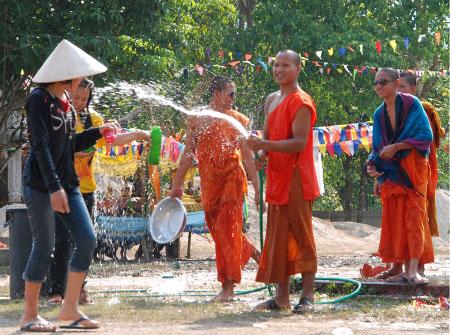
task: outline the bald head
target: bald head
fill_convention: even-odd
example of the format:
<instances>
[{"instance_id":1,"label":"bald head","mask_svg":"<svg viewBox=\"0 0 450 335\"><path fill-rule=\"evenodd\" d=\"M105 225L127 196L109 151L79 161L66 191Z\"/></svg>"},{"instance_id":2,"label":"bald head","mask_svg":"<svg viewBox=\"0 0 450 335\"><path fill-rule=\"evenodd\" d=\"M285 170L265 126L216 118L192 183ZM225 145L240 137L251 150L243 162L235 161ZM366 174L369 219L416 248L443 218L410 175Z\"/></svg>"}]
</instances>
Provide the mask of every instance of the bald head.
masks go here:
<instances>
[{"instance_id":1,"label":"bald head","mask_svg":"<svg viewBox=\"0 0 450 335\"><path fill-rule=\"evenodd\" d=\"M285 50L278 52L277 57L280 55L287 56L297 65L300 65L301 63L301 59L300 55L296 52L292 50Z\"/></svg>"}]
</instances>

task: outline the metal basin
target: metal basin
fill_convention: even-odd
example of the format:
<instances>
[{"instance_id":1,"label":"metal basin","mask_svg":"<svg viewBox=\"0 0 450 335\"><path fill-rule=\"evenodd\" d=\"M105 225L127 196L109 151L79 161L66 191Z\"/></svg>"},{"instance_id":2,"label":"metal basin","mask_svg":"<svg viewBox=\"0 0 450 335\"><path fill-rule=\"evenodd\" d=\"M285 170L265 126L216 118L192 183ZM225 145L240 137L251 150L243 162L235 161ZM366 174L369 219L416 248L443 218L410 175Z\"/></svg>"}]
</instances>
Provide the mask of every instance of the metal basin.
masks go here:
<instances>
[{"instance_id":1,"label":"metal basin","mask_svg":"<svg viewBox=\"0 0 450 335\"><path fill-rule=\"evenodd\" d=\"M153 211L149 221L149 229L153 240L159 244L163 244L171 242L177 239L183 231L187 220L187 213L181 201L176 198L166 197L157 204Z\"/></svg>"}]
</instances>

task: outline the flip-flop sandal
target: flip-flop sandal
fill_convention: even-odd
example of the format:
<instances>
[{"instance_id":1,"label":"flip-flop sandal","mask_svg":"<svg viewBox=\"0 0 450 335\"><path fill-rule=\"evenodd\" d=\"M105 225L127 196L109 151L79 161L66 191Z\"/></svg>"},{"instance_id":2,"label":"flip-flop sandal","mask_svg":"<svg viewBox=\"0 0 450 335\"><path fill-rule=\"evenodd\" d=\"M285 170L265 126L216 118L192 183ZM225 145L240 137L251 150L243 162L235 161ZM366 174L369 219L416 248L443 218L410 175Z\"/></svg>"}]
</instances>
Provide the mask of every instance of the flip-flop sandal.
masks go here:
<instances>
[{"instance_id":1,"label":"flip-flop sandal","mask_svg":"<svg viewBox=\"0 0 450 335\"><path fill-rule=\"evenodd\" d=\"M386 279L385 282L391 283L404 284L408 284L408 285L412 284L411 280L409 278L402 274L398 274L400 275L393 276Z\"/></svg>"},{"instance_id":2,"label":"flip-flop sandal","mask_svg":"<svg viewBox=\"0 0 450 335\"><path fill-rule=\"evenodd\" d=\"M271 311L280 311L283 309L287 309L282 307L277 304L274 298L272 298L259 305L259 306L263 306L265 307L257 308L259 307L257 305L256 310L259 310L264 311L262 310Z\"/></svg>"},{"instance_id":3,"label":"flip-flop sandal","mask_svg":"<svg viewBox=\"0 0 450 335\"><path fill-rule=\"evenodd\" d=\"M50 306L58 306L62 305L63 299L61 298L52 298L47 301L47 305Z\"/></svg>"},{"instance_id":4,"label":"flip-flop sandal","mask_svg":"<svg viewBox=\"0 0 450 335\"><path fill-rule=\"evenodd\" d=\"M310 299L306 297L301 297L298 304L295 305L292 311L295 314L304 314L302 313L313 311L314 307L314 302Z\"/></svg>"},{"instance_id":5,"label":"flip-flop sandal","mask_svg":"<svg viewBox=\"0 0 450 335\"><path fill-rule=\"evenodd\" d=\"M44 332L46 333L51 332L55 332L57 328L56 326L48 322L47 323L38 321L34 322L31 322L21 327L20 328L21 331L28 332Z\"/></svg>"},{"instance_id":6,"label":"flip-flop sandal","mask_svg":"<svg viewBox=\"0 0 450 335\"><path fill-rule=\"evenodd\" d=\"M391 283L395 283L411 285L413 286L420 285L424 285L429 284L429 280L426 278L421 282L416 280L415 278L411 279L402 274L399 275L394 277L392 277L388 278L385 282Z\"/></svg>"},{"instance_id":7,"label":"flip-flop sandal","mask_svg":"<svg viewBox=\"0 0 450 335\"><path fill-rule=\"evenodd\" d=\"M83 322L88 321L93 321L86 317L80 317L79 319L67 325L62 325L58 328L65 329L95 329L99 328L99 325L98 324L90 326L88 325L83 324Z\"/></svg>"}]
</instances>

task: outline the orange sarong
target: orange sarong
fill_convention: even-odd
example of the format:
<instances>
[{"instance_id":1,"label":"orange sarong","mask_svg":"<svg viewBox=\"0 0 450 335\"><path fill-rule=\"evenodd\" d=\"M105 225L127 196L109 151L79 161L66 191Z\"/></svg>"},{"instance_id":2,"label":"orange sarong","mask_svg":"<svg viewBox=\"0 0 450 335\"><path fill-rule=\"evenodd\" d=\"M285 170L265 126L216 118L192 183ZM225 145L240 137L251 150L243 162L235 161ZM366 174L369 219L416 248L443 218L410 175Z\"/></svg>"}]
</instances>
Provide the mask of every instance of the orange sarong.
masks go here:
<instances>
[{"instance_id":1,"label":"orange sarong","mask_svg":"<svg viewBox=\"0 0 450 335\"><path fill-rule=\"evenodd\" d=\"M217 275L220 282L231 281L238 284L241 280L241 270L249 260L255 249L242 232L243 224L243 209L244 193L247 189L247 181L237 140L238 133L228 122L219 120L201 133L196 140L199 172L201 179L202 203L204 209L206 223L215 243ZM226 111L228 115L232 116L245 125L248 118L235 111Z\"/></svg>"},{"instance_id":2,"label":"orange sarong","mask_svg":"<svg viewBox=\"0 0 450 335\"><path fill-rule=\"evenodd\" d=\"M266 235L258 271L255 281L267 283L279 283L283 282L291 275L299 273L317 272L317 256L313 232L312 221L312 200L304 200L302 183L298 168L295 168L291 181L289 195L289 204L285 205L277 205L269 204Z\"/></svg>"},{"instance_id":3,"label":"orange sarong","mask_svg":"<svg viewBox=\"0 0 450 335\"><path fill-rule=\"evenodd\" d=\"M437 221L435 195L438 182L438 165L436 151L440 144L440 138L445 136L445 132L441 125L439 116L435 108L429 103L423 100L422 104L430 122L431 127L433 134L433 141L430 147L429 161L431 173L428 183L427 194L427 201L428 223L431 236L439 236L439 231Z\"/></svg>"},{"instance_id":4,"label":"orange sarong","mask_svg":"<svg viewBox=\"0 0 450 335\"><path fill-rule=\"evenodd\" d=\"M405 158L401 160L401 166L408 175L415 189L412 189L387 181L383 183L381 191L382 211L382 219L380 243L378 251L380 256L384 262L397 263L402 263L414 259L418 259L422 264L434 262L434 254L429 226L427 223L427 187L430 171L427 159L420 154L416 149L411 149L411 152Z\"/></svg>"}]
</instances>

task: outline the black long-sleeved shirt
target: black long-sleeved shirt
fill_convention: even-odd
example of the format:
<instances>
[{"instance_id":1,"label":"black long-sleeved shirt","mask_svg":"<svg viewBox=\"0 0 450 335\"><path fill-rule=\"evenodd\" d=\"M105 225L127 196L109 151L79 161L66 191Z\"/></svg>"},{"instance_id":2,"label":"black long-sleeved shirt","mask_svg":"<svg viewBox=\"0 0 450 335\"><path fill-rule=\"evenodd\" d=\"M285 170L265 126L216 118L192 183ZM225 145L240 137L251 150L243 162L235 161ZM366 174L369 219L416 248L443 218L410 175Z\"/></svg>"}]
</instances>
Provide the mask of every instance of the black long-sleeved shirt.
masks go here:
<instances>
[{"instance_id":1,"label":"black long-sleeved shirt","mask_svg":"<svg viewBox=\"0 0 450 335\"><path fill-rule=\"evenodd\" d=\"M68 189L79 185L79 181L74 168L74 152L82 151L94 145L101 136L98 128L93 128L77 134L75 132L75 114L72 109L67 113L62 110L57 98L51 95L44 89L36 87L27 98L26 109L28 131L30 135L31 149L23 173L23 184L40 191L53 193L61 188Z\"/></svg>"}]
</instances>

